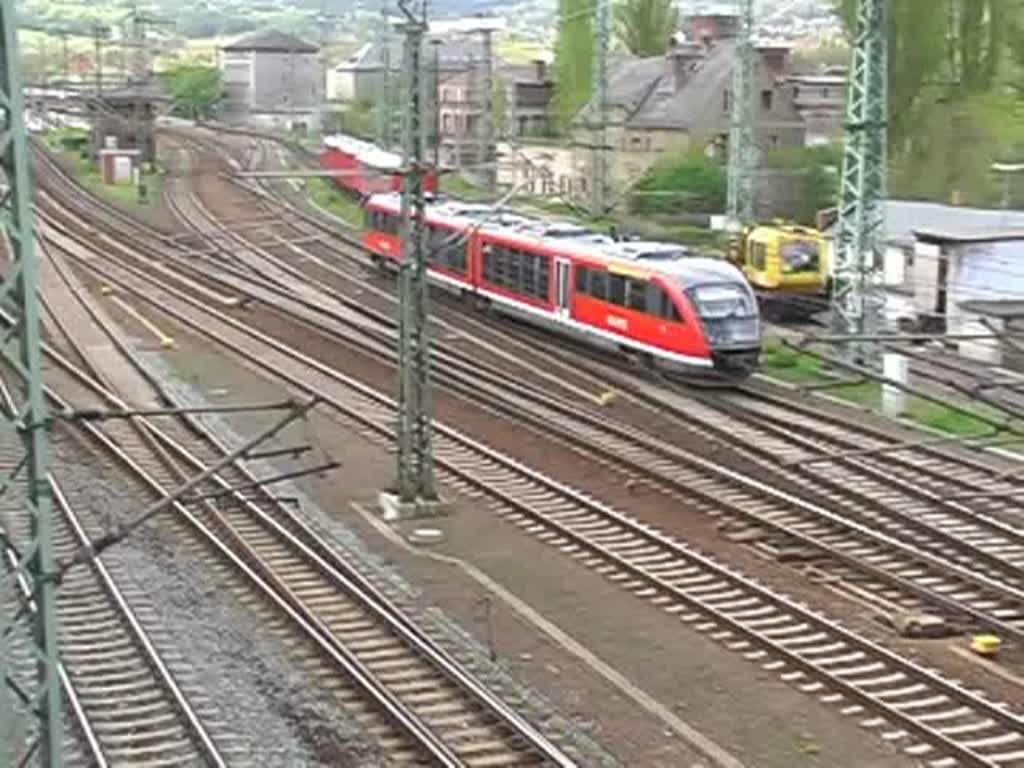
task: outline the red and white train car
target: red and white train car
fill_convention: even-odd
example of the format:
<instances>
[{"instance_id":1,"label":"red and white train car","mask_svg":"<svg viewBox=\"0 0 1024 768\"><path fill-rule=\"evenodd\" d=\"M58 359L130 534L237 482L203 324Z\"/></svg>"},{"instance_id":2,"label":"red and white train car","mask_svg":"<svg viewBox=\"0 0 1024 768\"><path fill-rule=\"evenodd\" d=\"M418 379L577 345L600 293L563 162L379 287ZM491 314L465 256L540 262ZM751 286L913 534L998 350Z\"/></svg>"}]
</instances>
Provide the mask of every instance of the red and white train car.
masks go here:
<instances>
[{"instance_id":1,"label":"red and white train car","mask_svg":"<svg viewBox=\"0 0 1024 768\"><path fill-rule=\"evenodd\" d=\"M433 281L503 312L606 348L632 353L653 366L711 377L744 378L756 368L760 350L761 326L756 298L741 271L721 260L685 256L685 249L675 244L615 240L572 225L553 224L473 204L446 202L427 207L429 271ZM372 196L365 204L366 224L363 243L379 260L397 262L403 257L399 230L400 200L397 194Z\"/></svg>"},{"instance_id":2,"label":"red and white train car","mask_svg":"<svg viewBox=\"0 0 1024 768\"><path fill-rule=\"evenodd\" d=\"M327 170L342 171L341 175L334 177L335 184L362 197L378 193L395 192L402 190L402 177L400 171L403 161L400 155L382 149L371 143L343 134L323 137L320 159L321 167ZM437 192L437 175L431 172L424 180L425 192Z\"/></svg>"}]
</instances>

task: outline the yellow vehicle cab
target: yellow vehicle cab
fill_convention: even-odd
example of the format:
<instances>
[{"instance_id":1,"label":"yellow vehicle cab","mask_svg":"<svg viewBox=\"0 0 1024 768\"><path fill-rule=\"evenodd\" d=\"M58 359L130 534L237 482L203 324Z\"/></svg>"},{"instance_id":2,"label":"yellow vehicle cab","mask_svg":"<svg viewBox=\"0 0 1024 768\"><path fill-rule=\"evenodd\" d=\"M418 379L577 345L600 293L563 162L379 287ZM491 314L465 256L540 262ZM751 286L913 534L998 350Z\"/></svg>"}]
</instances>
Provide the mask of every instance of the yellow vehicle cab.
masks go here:
<instances>
[{"instance_id":1,"label":"yellow vehicle cab","mask_svg":"<svg viewBox=\"0 0 1024 768\"><path fill-rule=\"evenodd\" d=\"M804 319L822 310L829 291L829 268L825 239L817 229L778 222L748 226L734 239L730 252L730 260L743 271L759 298L766 317L777 319Z\"/></svg>"}]
</instances>

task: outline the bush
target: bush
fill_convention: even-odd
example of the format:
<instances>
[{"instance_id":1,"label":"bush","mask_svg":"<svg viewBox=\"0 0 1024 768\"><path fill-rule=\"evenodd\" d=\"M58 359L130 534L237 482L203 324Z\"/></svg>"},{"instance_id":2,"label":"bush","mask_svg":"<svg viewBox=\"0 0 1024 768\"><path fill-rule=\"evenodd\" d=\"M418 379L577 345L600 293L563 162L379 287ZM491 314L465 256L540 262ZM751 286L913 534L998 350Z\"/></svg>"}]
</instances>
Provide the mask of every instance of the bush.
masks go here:
<instances>
[{"instance_id":1,"label":"bush","mask_svg":"<svg viewBox=\"0 0 1024 768\"><path fill-rule=\"evenodd\" d=\"M800 172L803 177L800 194L794 209L787 212L789 217L799 223L811 226L815 226L817 212L835 205L837 200L842 162L842 146L838 144L810 147L787 148L776 150L768 154L764 164L769 168L784 169Z\"/></svg>"},{"instance_id":2,"label":"bush","mask_svg":"<svg viewBox=\"0 0 1024 768\"><path fill-rule=\"evenodd\" d=\"M727 196L727 176L725 167L696 150L683 156L666 159L653 166L635 186L629 201L630 210L635 213L675 213L680 211L703 212L717 212L725 209Z\"/></svg>"}]
</instances>

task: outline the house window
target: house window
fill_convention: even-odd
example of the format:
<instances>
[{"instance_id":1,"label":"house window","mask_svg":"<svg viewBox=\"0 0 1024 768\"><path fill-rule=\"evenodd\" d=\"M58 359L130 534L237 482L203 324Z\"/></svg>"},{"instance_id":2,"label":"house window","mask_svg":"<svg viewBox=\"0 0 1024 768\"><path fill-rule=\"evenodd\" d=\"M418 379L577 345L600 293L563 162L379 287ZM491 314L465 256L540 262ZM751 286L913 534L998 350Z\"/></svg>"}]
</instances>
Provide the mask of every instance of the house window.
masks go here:
<instances>
[{"instance_id":1,"label":"house window","mask_svg":"<svg viewBox=\"0 0 1024 768\"><path fill-rule=\"evenodd\" d=\"M793 95L794 99L798 99L800 94L800 90L799 86L794 86L793 91Z\"/></svg>"},{"instance_id":2,"label":"house window","mask_svg":"<svg viewBox=\"0 0 1024 768\"><path fill-rule=\"evenodd\" d=\"M731 105L731 96L730 92L727 88L723 93L723 112L729 112Z\"/></svg>"},{"instance_id":3,"label":"house window","mask_svg":"<svg viewBox=\"0 0 1024 768\"><path fill-rule=\"evenodd\" d=\"M449 113L445 113L443 116L443 132L449 135L452 131L452 115Z\"/></svg>"},{"instance_id":4,"label":"house window","mask_svg":"<svg viewBox=\"0 0 1024 768\"><path fill-rule=\"evenodd\" d=\"M773 96L773 92L770 90L763 90L761 93L761 105L763 110L768 111L772 110Z\"/></svg>"},{"instance_id":5,"label":"house window","mask_svg":"<svg viewBox=\"0 0 1024 768\"><path fill-rule=\"evenodd\" d=\"M828 98L829 94L829 90L827 87L823 87L822 90L822 97L824 98Z\"/></svg>"},{"instance_id":6,"label":"house window","mask_svg":"<svg viewBox=\"0 0 1024 768\"><path fill-rule=\"evenodd\" d=\"M773 134L769 136L769 143L772 149L779 147L779 139L778 135Z\"/></svg>"}]
</instances>

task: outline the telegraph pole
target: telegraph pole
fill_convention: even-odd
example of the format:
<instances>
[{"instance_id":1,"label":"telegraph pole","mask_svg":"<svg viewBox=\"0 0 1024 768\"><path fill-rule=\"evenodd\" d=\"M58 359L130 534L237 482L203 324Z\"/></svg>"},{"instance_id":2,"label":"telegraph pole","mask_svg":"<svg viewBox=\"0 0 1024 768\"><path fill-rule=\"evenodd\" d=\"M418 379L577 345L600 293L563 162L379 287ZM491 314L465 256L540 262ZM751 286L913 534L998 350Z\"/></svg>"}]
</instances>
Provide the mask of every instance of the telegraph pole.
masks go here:
<instances>
[{"instance_id":1,"label":"telegraph pole","mask_svg":"<svg viewBox=\"0 0 1024 768\"><path fill-rule=\"evenodd\" d=\"M63 765L64 722L59 670L59 647L56 595L57 584L51 497L48 482L49 463L48 418L43 386L39 308L37 297L37 264L34 248L29 152L24 122L24 102L18 56L14 0L0 0L0 29L3 61L0 70L0 165L7 188L0 216L12 250L0 293L16 317L2 350L8 368L22 380L11 392L23 392L23 402L15 406L15 411L0 414L7 431L22 441L23 459L12 461L12 469L0 486L8 504L22 503L30 516L28 539L13 542L8 531L0 527L0 548L5 559L8 551L16 551L15 573L3 575L0 588L17 594L19 578L30 587L36 610L25 607L18 616L0 615L0 713L4 730L0 745L0 760L15 765L20 757L38 752L41 765L53 768ZM32 628L29 640L36 665L36 678L27 691L23 685L15 692L8 645L19 632L22 623ZM38 728L27 729L32 743L24 744L24 751L9 737L30 714L38 719Z\"/></svg>"},{"instance_id":2,"label":"telegraph pole","mask_svg":"<svg viewBox=\"0 0 1024 768\"><path fill-rule=\"evenodd\" d=\"M402 235L404 251L400 272L399 335L399 370L397 492L399 506L417 512L437 502L432 449L432 411L429 361L427 256L424 235L425 202L423 188L426 154L424 145L422 72L421 63L423 38L427 27L425 18L417 19L402 0L398 6L405 17L404 32L403 80L406 101L403 116L404 169L402 201Z\"/></svg>"},{"instance_id":3,"label":"telegraph pole","mask_svg":"<svg viewBox=\"0 0 1024 768\"><path fill-rule=\"evenodd\" d=\"M757 165L757 153L754 134L755 113L754 102L755 56L753 41L754 29L753 0L738 0L740 22L732 74L730 135L729 140L727 207L728 226L734 232L754 220L754 176Z\"/></svg>"},{"instance_id":4,"label":"telegraph pole","mask_svg":"<svg viewBox=\"0 0 1024 768\"><path fill-rule=\"evenodd\" d=\"M434 108L432 116L433 120L433 165L435 170L440 168L440 152L442 139L441 96L440 80L441 64L440 50L442 43L442 39L436 38L431 41L433 52L433 74L432 101Z\"/></svg>"},{"instance_id":5,"label":"telegraph pole","mask_svg":"<svg viewBox=\"0 0 1024 768\"><path fill-rule=\"evenodd\" d=\"M491 29L485 28L481 30L482 40L482 76L481 95L481 112L479 126L479 143L478 162L485 189L490 193L494 193L496 182L496 172L495 163L496 153L493 114L494 71L493 64L493 38Z\"/></svg>"},{"instance_id":6,"label":"telegraph pole","mask_svg":"<svg viewBox=\"0 0 1024 768\"><path fill-rule=\"evenodd\" d=\"M608 123L608 82L607 61L611 32L611 19L610 0L597 0L593 56L592 89L592 99L596 113L596 129L594 133L592 152L591 209L592 215L601 216L607 211L608 185L607 127Z\"/></svg>"},{"instance_id":7,"label":"telegraph pole","mask_svg":"<svg viewBox=\"0 0 1024 768\"><path fill-rule=\"evenodd\" d=\"M328 99L327 89L329 68L329 61L327 51L328 31L333 30L335 21L340 17L336 14L328 11L326 0L321 0L317 21L318 31L318 42L320 49L320 56L322 87L323 91L321 96L325 103Z\"/></svg>"},{"instance_id":8,"label":"telegraph pole","mask_svg":"<svg viewBox=\"0 0 1024 768\"><path fill-rule=\"evenodd\" d=\"M94 77L97 97L102 96L103 84L103 68L102 55L103 47L110 33L110 28L105 25L98 22L94 22L91 29L94 48Z\"/></svg>"},{"instance_id":9,"label":"telegraph pole","mask_svg":"<svg viewBox=\"0 0 1024 768\"><path fill-rule=\"evenodd\" d=\"M172 25L172 21L155 17L139 9L137 4L133 2L130 16L132 32L132 42L125 46L136 48L133 71L136 82L136 93L133 106L133 114L136 132L136 147L139 151L137 171L138 200L141 204L147 200L147 189L144 173L147 153L151 135L146 129L148 122L145 118L146 105L144 95L145 84L149 82L151 73L150 56L147 38L147 25Z\"/></svg>"},{"instance_id":10,"label":"telegraph pole","mask_svg":"<svg viewBox=\"0 0 1024 768\"><path fill-rule=\"evenodd\" d=\"M137 171L137 198L140 203L145 203L147 196L147 192L144 175L146 148L148 144L143 116L145 107L142 96L142 89L146 80L147 60L145 20L139 12L137 6L133 5L132 14L132 34L134 42L138 47L136 52L134 68L137 82L136 86L138 92L134 101L133 110L136 132L136 147L139 152Z\"/></svg>"},{"instance_id":11,"label":"telegraph pole","mask_svg":"<svg viewBox=\"0 0 1024 768\"><path fill-rule=\"evenodd\" d=\"M887 166L887 0L859 0L847 102L845 147L842 171L836 244L835 282L832 297L832 322L836 334L873 335L880 331L884 322L884 287L881 279ZM837 350L846 358L869 362L875 357L870 346L854 344Z\"/></svg>"},{"instance_id":12,"label":"telegraph pole","mask_svg":"<svg viewBox=\"0 0 1024 768\"><path fill-rule=\"evenodd\" d=\"M392 82L389 25L386 10L382 7L381 14L381 21L377 34L376 41L380 54L382 72L380 90L377 95L376 105L377 131L377 144L385 149L390 149L393 143L392 126Z\"/></svg>"}]
</instances>

